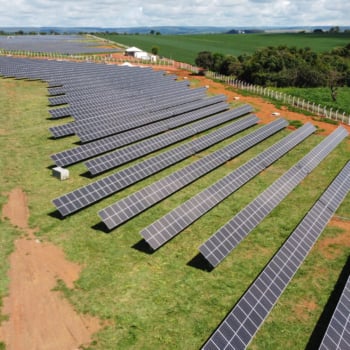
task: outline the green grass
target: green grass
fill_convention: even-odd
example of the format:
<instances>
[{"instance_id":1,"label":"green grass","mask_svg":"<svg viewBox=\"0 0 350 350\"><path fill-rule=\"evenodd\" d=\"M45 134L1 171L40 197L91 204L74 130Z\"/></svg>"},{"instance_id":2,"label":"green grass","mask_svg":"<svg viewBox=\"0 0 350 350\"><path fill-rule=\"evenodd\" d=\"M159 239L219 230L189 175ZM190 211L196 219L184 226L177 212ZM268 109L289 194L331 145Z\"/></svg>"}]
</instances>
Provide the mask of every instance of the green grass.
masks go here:
<instances>
[{"instance_id":1,"label":"green grass","mask_svg":"<svg viewBox=\"0 0 350 350\"><path fill-rule=\"evenodd\" d=\"M48 127L56 124L48 119L47 92L45 83L5 79L0 79L1 168L2 180L0 184L1 204L5 203L5 193L16 187L22 187L27 194L30 210L30 226L40 228L38 235L63 247L68 257L85 267L73 290L68 290L59 280L57 286L80 312L94 315L109 321L104 329L96 335L90 349L198 349L240 297L348 159L349 141L344 142L329 156L211 273L189 266L189 262L198 252L198 246L243 207L323 139L320 135L313 135L220 204L151 256L135 248L140 239L139 231L167 212L288 134L287 130L282 131L155 206L108 234L93 228L99 223L97 211L171 172L251 131L244 132L147 179L63 220L53 217L54 208L51 202L53 198L92 181L79 175L86 171L81 164L70 167L71 179L61 182L51 176L49 154L72 147L76 137L50 141ZM325 251L316 245L258 334L251 345L251 349L283 349L298 350L304 348L348 256L348 247L335 243L331 248L336 254L331 258L324 258ZM1 221L1 231L3 246L0 264L4 267L0 276L1 294L5 294L8 281L4 275L6 259L13 246L13 241L17 234L8 223ZM295 312L295 306L311 300L317 305L303 316ZM326 242L327 238L342 235L342 231L330 227L321 235L321 241ZM343 216L349 216L350 200L349 195L338 212Z\"/></svg>"},{"instance_id":2,"label":"green grass","mask_svg":"<svg viewBox=\"0 0 350 350\"><path fill-rule=\"evenodd\" d=\"M324 106L330 108L332 108L334 112L338 109L340 113L346 112L348 116L350 113L350 107L349 103L350 97L350 87L339 87L337 91L337 101L335 102L332 100L331 95L330 88L281 88L277 90L282 91L289 95L299 97L308 101L315 102L316 107L319 103L322 107Z\"/></svg>"},{"instance_id":3,"label":"green grass","mask_svg":"<svg viewBox=\"0 0 350 350\"><path fill-rule=\"evenodd\" d=\"M180 35L122 35L110 34L106 35L100 34L95 35L129 46L136 46L150 53L152 46L159 46L159 55L179 61L192 64L200 51L209 51L216 53L228 54L237 56L241 54L252 54L258 49L270 46L277 46L281 45L294 46L299 48L310 47L313 51L320 52L330 51L333 48L347 45L349 43L350 33L341 33L335 34L327 33L319 34L309 33L305 34L297 33L285 33L281 34L264 33L260 34L235 35L221 34Z\"/></svg>"}]
</instances>

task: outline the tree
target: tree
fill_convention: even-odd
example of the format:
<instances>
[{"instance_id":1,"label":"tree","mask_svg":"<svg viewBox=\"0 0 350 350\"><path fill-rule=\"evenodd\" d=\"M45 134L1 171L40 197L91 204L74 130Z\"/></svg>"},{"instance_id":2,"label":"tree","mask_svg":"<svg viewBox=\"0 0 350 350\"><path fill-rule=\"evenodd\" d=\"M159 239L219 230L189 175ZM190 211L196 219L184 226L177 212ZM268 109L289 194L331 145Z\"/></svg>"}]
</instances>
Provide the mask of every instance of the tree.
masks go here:
<instances>
[{"instance_id":1,"label":"tree","mask_svg":"<svg viewBox=\"0 0 350 350\"><path fill-rule=\"evenodd\" d=\"M213 66L214 61L212 52L206 51L201 51L203 52L199 52L197 57L195 60L195 64L199 67L203 68L204 69L211 69Z\"/></svg>"},{"instance_id":2,"label":"tree","mask_svg":"<svg viewBox=\"0 0 350 350\"><path fill-rule=\"evenodd\" d=\"M220 73L226 75L232 75L237 76L241 73L242 65L238 59L234 56L228 55L230 56L226 56L222 62L220 69Z\"/></svg>"},{"instance_id":3,"label":"tree","mask_svg":"<svg viewBox=\"0 0 350 350\"><path fill-rule=\"evenodd\" d=\"M150 34L153 35L155 34L155 31L154 30L150 30Z\"/></svg>"},{"instance_id":4,"label":"tree","mask_svg":"<svg viewBox=\"0 0 350 350\"><path fill-rule=\"evenodd\" d=\"M339 26L333 26L335 27L331 27L329 30L330 33L339 33L340 31L340 30Z\"/></svg>"},{"instance_id":5,"label":"tree","mask_svg":"<svg viewBox=\"0 0 350 350\"><path fill-rule=\"evenodd\" d=\"M223 73L221 73L221 69L222 64L225 58L225 56L223 54L219 53L214 53L212 57L213 61L212 65L209 69L215 72L220 72L221 74L225 74Z\"/></svg>"},{"instance_id":6,"label":"tree","mask_svg":"<svg viewBox=\"0 0 350 350\"><path fill-rule=\"evenodd\" d=\"M151 51L152 54L154 55L158 55L159 49L159 47L157 46L152 46Z\"/></svg>"}]
</instances>

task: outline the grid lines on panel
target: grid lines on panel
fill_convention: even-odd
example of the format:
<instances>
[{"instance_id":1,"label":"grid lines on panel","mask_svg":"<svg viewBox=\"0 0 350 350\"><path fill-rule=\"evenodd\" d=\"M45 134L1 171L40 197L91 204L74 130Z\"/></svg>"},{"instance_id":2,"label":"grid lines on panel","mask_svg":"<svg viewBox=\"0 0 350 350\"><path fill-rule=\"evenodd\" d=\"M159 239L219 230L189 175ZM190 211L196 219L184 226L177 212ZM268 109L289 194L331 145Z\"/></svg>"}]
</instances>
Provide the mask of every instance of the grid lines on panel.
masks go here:
<instances>
[{"instance_id":1,"label":"grid lines on panel","mask_svg":"<svg viewBox=\"0 0 350 350\"><path fill-rule=\"evenodd\" d=\"M350 190L350 162L348 162L324 193L311 209L255 280L203 346L202 350L221 349L245 349L267 317L283 292L303 262L331 218ZM324 205L325 201L331 206Z\"/></svg>"},{"instance_id":2,"label":"grid lines on panel","mask_svg":"<svg viewBox=\"0 0 350 350\"><path fill-rule=\"evenodd\" d=\"M152 229L147 231L155 233L151 235L145 235L144 237L148 244L154 249L158 248L176 235L242 186L255 176L313 133L317 129L309 123L290 134L281 140L218 181L214 184L188 200L161 218L150 225Z\"/></svg>"},{"instance_id":3,"label":"grid lines on panel","mask_svg":"<svg viewBox=\"0 0 350 350\"><path fill-rule=\"evenodd\" d=\"M203 244L198 248L202 254L214 268L272 211L321 161L348 135L344 127L339 127L291 168L264 191L222 227Z\"/></svg>"},{"instance_id":4,"label":"grid lines on panel","mask_svg":"<svg viewBox=\"0 0 350 350\"><path fill-rule=\"evenodd\" d=\"M239 117L240 113L236 113L233 111L227 111L213 116L187 125L178 129L172 130L134 144L99 157L86 162L85 164L90 172L95 175L141 157L157 150L161 149L204 131Z\"/></svg>"},{"instance_id":5,"label":"grid lines on panel","mask_svg":"<svg viewBox=\"0 0 350 350\"><path fill-rule=\"evenodd\" d=\"M100 211L99 215L108 228L111 229L117 226L175 192L191 183L202 176L206 174L268 137L285 127L288 123L283 119L278 119L271 123L262 127L248 135L237 140L227 146L204 157L177 171L146 187Z\"/></svg>"},{"instance_id":6,"label":"grid lines on panel","mask_svg":"<svg viewBox=\"0 0 350 350\"><path fill-rule=\"evenodd\" d=\"M129 144L157 134L175 127L180 126L192 121L202 118L202 114L190 112L178 117L174 117L171 121L162 121L118 134L104 138L105 139L98 140L70 149L57 153L51 156L57 166L66 166L89 158ZM233 110L232 113L237 113L238 115L242 115L251 111L251 107L247 105L241 108Z\"/></svg>"},{"instance_id":7,"label":"grid lines on panel","mask_svg":"<svg viewBox=\"0 0 350 350\"><path fill-rule=\"evenodd\" d=\"M114 134L148 124L161 120L170 118L176 115L179 115L194 110L205 107L207 105L211 105L213 101L208 102L209 99L205 99L205 101L201 100L199 104L188 106L180 106L176 108L176 111L172 110L168 110L152 112L141 113L137 113L132 116L128 115L123 117L123 121L114 118L114 113L106 120L105 116L101 119L99 116L92 119L88 119L89 123L89 127L87 128L84 121L77 121L78 129L76 133L82 142L87 142Z\"/></svg>"},{"instance_id":8,"label":"grid lines on panel","mask_svg":"<svg viewBox=\"0 0 350 350\"><path fill-rule=\"evenodd\" d=\"M140 162L134 165L74 191L53 200L53 203L63 216L70 214L83 208L95 202L135 183L175 163L228 137L257 123L258 120L256 116L247 116L241 120L214 131L195 140L191 141L155 156Z\"/></svg>"},{"instance_id":9,"label":"grid lines on panel","mask_svg":"<svg viewBox=\"0 0 350 350\"><path fill-rule=\"evenodd\" d=\"M333 314L326 331L319 348L319 350L337 350L350 349L350 276L349 276Z\"/></svg>"}]
</instances>

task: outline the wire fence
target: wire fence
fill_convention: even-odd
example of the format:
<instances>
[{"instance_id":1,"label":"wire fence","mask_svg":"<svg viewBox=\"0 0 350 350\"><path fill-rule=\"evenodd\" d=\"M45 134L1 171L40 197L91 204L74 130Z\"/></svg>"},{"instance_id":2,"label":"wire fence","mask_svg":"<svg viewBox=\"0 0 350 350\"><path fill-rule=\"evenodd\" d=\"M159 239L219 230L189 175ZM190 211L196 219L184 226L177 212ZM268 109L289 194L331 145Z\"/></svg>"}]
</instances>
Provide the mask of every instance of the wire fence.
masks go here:
<instances>
[{"instance_id":1,"label":"wire fence","mask_svg":"<svg viewBox=\"0 0 350 350\"><path fill-rule=\"evenodd\" d=\"M186 70L196 74L199 72L199 68L186 63L174 61L174 60L166 58L159 58L155 60L147 59L139 59L134 57L128 56L120 57L116 57L112 54L86 54L76 55L65 54L53 52L37 52L21 50L10 50L0 49L0 55L6 56L10 56L35 58L53 60L63 61L63 60L92 62L94 63L117 64L124 64L128 63L132 65L144 65L159 66Z\"/></svg>"},{"instance_id":2,"label":"wire fence","mask_svg":"<svg viewBox=\"0 0 350 350\"><path fill-rule=\"evenodd\" d=\"M293 96L274 90L270 88L266 88L235 79L235 78L223 75L209 71L207 71L205 75L209 78L221 81L225 83L238 89L245 90L255 94L279 101L297 108L301 110L307 111L315 115L326 118L341 122L345 124L350 125L350 115L338 110L317 104L298 97Z\"/></svg>"},{"instance_id":3,"label":"wire fence","mask_svg":"<svg viewBox=\"0 0 350 350\"><path fill-rule=\"evenodd\" d=\"M298 97L292 96L275 90L244 82L229 76L222 75L211 71L206 71L206 77L213 79L218 80L238 89L245 90L258 95L279 101L297 108L301 110L307 111L315 115L341 122L350 126L350 115L338 110L317 104ZM82 55L73 55L51 52L49 53L18 50L8 50L0 49L0 55L38 58L51 60L70 60L109 64L123 64L128 63L132 65L144 65L159 66L186 70L197 75L200 71L200 68L182 62L178 62L167 58L159 58L156 60L145 60L127 56L123 57L116 57L111 54L97 55L99 54L90 55L86 54Z\"/></svg>"}]
</instances>

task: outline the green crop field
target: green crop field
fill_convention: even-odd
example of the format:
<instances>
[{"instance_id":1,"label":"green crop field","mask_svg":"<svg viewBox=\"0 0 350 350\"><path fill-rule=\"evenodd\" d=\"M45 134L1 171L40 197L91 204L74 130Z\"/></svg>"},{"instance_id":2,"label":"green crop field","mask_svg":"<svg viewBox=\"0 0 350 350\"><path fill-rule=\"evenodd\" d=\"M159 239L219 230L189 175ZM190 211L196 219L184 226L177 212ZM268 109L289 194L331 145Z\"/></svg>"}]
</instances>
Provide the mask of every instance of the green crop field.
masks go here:
<instances>
[{"instance_id":1,"label":"green crop field","mask_svg":"<svg viewBox=\"0 0 350 350\"><path fill-rule=\"evenodd\" d=\"M27 193L30 211L30 226L39 228L38 236L61 246L69 258L85 267L73 290L68 289L60 282L57 289L61 290L79 312L91 314L108 321L106 327L96 335L89 349L109 350L124 349L156 350L163 349L199 349L296 226L333 178L349 159L349 140L344 141L233 251L213 272L207 272L188 264L198 254L198 246L324 138L318 134L313 135L232 195L170 242L153 254L147 254L140 243L139 231L170 210L233 170L289 133L287 129L266 140L108 234L97 229L100 222L97 211L173 171L252 131L248 130L186 160L63 220L56 219L51 199L93 181L82 175L87 170L80 164L70 167L71 179L61 182L51 176L50 154L73 147L77 141L75 137L51 140L48 128L56 123L49 119L46 83L0 78L0 208L6 201L6 193L19 186ZM306 347L349 255L349 248L344 242L345 232L339 228L330 225L322 234L320 239L286 290L251 344L250 349L281 349L300 350ZM1 298L7 293L8 281L5 273L8 268L8 257L13 247L13 240L21 233L6 220L1 219L0 288ZM336 213L343 217L350 217L350 195Z\"/></svg>"},{"instance_id":2,"label":"green crop field","mask_svg":"<svg viewBox=\"0 0 350 350\"><path fill-rule=\"evenodd\" d=\"M311 33L289 33L277 34L264 33L260 34L245 34L241 35L233 34L211 34L189 35L124 35L118 34L98 35L104 38L129 46L136 46L150 53L152 46L159 46L159 55L179 61L193 64L198 53L202 51L209 51L216 53L228 54L237 56L244 53L251 54L261 47L285 45L290 46L295 46L299 48L309 47L316 52L323 52L328 51L335 47L344 46L350 43L350 33L341 33L335 34L325 33L321 34Z\"/></svg>"}]
</instances>

